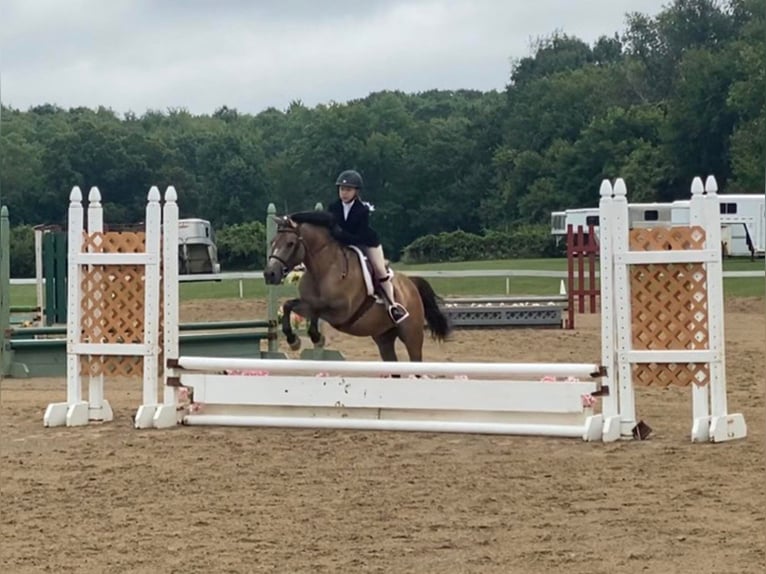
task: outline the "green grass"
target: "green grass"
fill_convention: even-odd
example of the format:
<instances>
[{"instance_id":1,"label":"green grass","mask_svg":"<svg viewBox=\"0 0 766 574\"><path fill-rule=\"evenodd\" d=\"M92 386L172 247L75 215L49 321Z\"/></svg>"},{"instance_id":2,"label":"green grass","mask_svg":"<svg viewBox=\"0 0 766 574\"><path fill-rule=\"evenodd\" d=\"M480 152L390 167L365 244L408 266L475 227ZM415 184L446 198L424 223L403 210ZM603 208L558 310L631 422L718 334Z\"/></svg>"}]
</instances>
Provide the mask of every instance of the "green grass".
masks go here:
<instances>
[{"instance_id":1,"label":"green grass","mask_svg":"<svg viewBox=\"0 0 766 574\"><path fill-rule=\"evenodd\" d=\"M395 269L410 274L415 274L423 270L523 269L566 271L566 259L529 259L525 260L498 260L422 265L394 265ZM444 278L429 278L428 280L441 296L506 295L506 279L502 277L492 277ZM239 298L239 280L215 282L185 282L180 285L180 300ZM550 278L512 277L509 282L510 295L546 295L559 293L560 279ZM766 285L763 278L728 278L723 280L725 296L748 297L763 297L766 290ZM11 301L13 305L35 305L35 288L31 285L12 285L11 290ZM725 271L763 271L764 260L752 262L746 259L728 259L723 262ZM266 298L266 288L263 279L242 281L244 298ZM294 284L278 288L278 297L283 298L292 296L297 292Z\"/></svg>"},{"instance_id":2,"label":"green grass","mask_svg":"<svg viewBox=\"0 0 766 574\"><path fill-rule=\"evenodd\" d=\"M31 285L10 285L10 301L12 306L17 305L23 306L36 305L36 299L35 286Z\"/></svg>"},{"instance_id":3,"label":"green grass","mask_svg":"<svg viewBox=\"0 0 766 574\"><path fill-rule=\"evenodd\" d=\"M554 259L549 258L545 259L492 260L422 264L409 265L396 263L393 266L395 270L400 270L405 272L414 273L420 270L474 270L478 269L482 270L486 269L491 270L499 269L522 270L542 270L565 271L567 268L567 258L562 258Z\"/></svg>"},{"instance_id":4,"label":"green grass","mask_svg":"<svg viewBox=\"0 0 766 574\"><path fill-rule=\"evenodd\" d=\"M725 278L723 284L725 297L764 297L766 290L766 285L763 278Z\"/></svg>"}]
</instances>

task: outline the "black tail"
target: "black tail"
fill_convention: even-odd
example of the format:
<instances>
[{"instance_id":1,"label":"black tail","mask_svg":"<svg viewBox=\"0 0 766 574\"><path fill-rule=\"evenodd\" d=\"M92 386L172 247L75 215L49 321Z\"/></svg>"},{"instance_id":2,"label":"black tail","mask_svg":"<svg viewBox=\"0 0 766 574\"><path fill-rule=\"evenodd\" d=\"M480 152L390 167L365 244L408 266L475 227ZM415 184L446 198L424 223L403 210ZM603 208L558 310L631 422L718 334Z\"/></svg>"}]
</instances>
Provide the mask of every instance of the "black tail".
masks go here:
<instances>
[{"instance_id":1,"label":"black tail","mask_svg":"<svg viewBox=\"0 0 766 574\"><path fill-rule=\"evenodd\" d=\"M422 277L414 276L410 276L410 278L417 288L424 306L425 317L433 338L443 341L449 336L452 331L452 327L447 316L442 311L438 305L443 301L434 291L429 282Z\"/></svg>"}]
</instances>

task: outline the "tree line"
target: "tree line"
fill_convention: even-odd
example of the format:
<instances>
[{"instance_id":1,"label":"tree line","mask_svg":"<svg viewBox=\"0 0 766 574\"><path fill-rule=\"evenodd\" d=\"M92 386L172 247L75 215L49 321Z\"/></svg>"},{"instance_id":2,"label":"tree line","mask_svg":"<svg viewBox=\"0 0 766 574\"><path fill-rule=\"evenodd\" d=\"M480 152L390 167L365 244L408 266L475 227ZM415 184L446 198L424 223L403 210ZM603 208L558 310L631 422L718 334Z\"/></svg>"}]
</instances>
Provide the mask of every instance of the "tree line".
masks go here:
<instances>
[{"instance_id":1,"label":"tree line","mask_svg":"<svg viewBox=\"0 0 766 574\"><path fill-rule=\"evenodd\" d=\"M625 177L632 201L665 201L687 197L692 176L714 173L723 192L763 193L766 129L764 0L675 0L656 14L628 13L622 32L607 32L591 44L560 31L538 40L529 56L513 60L505 91L433 90L417 93L381 91L356 100L308 107L296 100L283 110L270 108L253 115L223 106L210 115L193 115L181 108L119 116L107 107L63 109L51 103L24 110L3 107L0 134L0 189L15 226L65 222L68 195L73 185L101 188L107 222L126 223L141 221L148 187L174 185L180 194L181 216L209 218L223 240L224 268L230 253L237 265L260 267L262 260L243 251L244 232L263 219L270 202L282 213L310 209L335 198L334 179L342 169L357 168L365 178L364 199L375 205L374 220L388 256L396 261L403 253L440 252L444 249L424 249L424 237L458 235L462 245L482 245L481 254L453 248L467 258L491 255L493 241L467 241L463 235L526 238L545 253L551 211L597 205L599 182L605 177Z\"/></svg>"}]
</instances>

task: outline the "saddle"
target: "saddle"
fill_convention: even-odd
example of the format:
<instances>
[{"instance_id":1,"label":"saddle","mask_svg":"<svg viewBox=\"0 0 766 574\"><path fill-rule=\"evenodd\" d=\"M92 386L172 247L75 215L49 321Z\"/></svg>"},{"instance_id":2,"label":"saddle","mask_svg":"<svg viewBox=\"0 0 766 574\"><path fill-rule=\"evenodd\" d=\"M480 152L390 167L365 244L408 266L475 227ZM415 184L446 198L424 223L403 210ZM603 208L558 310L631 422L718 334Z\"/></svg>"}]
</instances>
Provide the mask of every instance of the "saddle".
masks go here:
<instances>
[{"instance_id":1,"label":"saddle","mask_svg":"<svg viewBox=\"0 0 766 574\"><path fill-rule=\"evenodd\" d=\"M346 246L353 251L357 256L360 262L365 285L368 296L373 297L376 303L385 304L385 301L378 290L378 284L374 279L374 271L371 263L362 250L358 247L353 245ZM387 261L386 263L386 269L389 279L393 279L394 273Z\"/></svg>"},{"instance_id":2,"label":"saddle","mask_svg":"<svg viewBox=\"0 0 766 574\"><path fill-rule=\"evenodd\" d=\"M352 245L346 246L353 251L359 259L367 295L373 298L375 303L386 304L379 290L379 283L374 280L374 271L371 263L367 257L361 249ZM304 270L303 266L298 266L286 276L286 283L297 283L301 276ZM386 267L389 279L393 279L394 274L387 260Z\"/></svg>"}]
</instances>

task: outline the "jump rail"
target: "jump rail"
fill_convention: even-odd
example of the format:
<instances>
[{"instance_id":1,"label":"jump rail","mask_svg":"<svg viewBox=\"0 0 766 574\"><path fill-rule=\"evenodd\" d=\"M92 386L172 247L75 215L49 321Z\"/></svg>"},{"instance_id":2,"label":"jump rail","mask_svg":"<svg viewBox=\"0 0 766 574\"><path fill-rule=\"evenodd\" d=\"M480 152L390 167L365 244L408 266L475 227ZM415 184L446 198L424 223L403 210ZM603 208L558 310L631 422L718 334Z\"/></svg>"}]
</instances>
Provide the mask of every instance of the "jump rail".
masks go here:
<instances>
[{"instance_id":1,"label":"jump rail","mask_svg":"<svg viewBox=\"0 0 766 574\"><path fill-rule=\"evenodd\" d=\"M536 435L580 438L584 440L599 440L604 419L593 411L593 398L603 390L599 381L588 377L598 376L597 365L573 365L573 370L587 380L576 382L539 382L540 365L492 365L471 363L439 364L403 364L406 368L394 368L369 362L277 361L214 361L199 357L180 357L174 369L178 376L169 378L168 384L189 392L192 405L202 405L202 413L190 412L182 416L181 422L186 425L273 426L305 428L326 428ZM141 411L148 418L135 421L138 426L170 427L178 423L176 409L160 407ZM404 374L421 372L442 373L453 378L381 378L386 371ZM277 367L266 376L219 374L210 371L254 369ZM455 372L471 374L463 378L455 378ZM314 376L300 376L299 372L314 373ZM490 379L478 379L482 375L495 377ZM316 375L318 369L329 371ZM351 372L368 374L350 376Z\"/></svg>"},{"instance_id":2,"label":"jump rail","mask_svg":"<svg viewBox=\"0 0 766 574\"><path fill-rule=\"evenodd\" d=\"M187 370L267 370L271 373L312 373L329 372L341 374L358 374L378 376L389 375L409 375L454 376L458 374L486 376L538 377L567 377L590 378L603 376L603 369L599 365L584 363L489 363L469 362L459 363L413 362L335 361L315 361L307 360L297 361L273 359L241 359L182 356L176 359L169 359L166 364L174 369Z\"/></svg>"}]
</instances>

